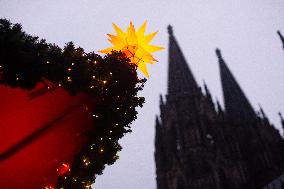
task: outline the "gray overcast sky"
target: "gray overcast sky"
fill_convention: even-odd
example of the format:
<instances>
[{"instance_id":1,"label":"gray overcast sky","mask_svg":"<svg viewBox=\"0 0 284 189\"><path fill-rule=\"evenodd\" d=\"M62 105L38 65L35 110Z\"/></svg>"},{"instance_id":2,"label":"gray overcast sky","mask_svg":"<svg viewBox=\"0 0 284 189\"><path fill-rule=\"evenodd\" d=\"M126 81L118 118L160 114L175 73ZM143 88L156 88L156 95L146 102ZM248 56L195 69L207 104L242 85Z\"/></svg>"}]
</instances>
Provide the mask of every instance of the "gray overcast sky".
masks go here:
<instances>
[{"instance_id":1,"label":"gray overcast sky","mask_svg":"<svg viewBox=\"0 0 284 189\"><path fill-rule=\"evenodd\" d=\"M106 37L106 33L113 33L112 22L124 28L132 21L136 26L140 26L144 20L148 20L148 31L160 30L154 42L167 48L168 38L166 27L169 23L173 25L175 35L199 84L202 84L202 79L206 80L212 94L222 101L222 97L218 66L215 51L216 46L222 49L224 58L254 107L258 108L260 102L273 123L280 129L279 119L277 115L278 111L284 112L284 52L276 32L279 28L284 35L284 0L278 0L189 0L135 0L99 0L59 0L55 1L47 0L0 0L0 16L22 24L26 32L45 38L50 42L55 43L62 47L67 41L73 41L87 51L95 51L109 46ZM156 53L159 63L149 66L150 77L142 94L146 99L146 103L139 113L138 118L132 126L134 131L121 140L123 148L119 159L114 165L107 167L102 176L98 177L95 189L155 189L155 167L153 155L154 149L154 116L159 113L158 100L158 95L166 92L167 76L167 51Z\"/></svg>"}]
</instances>

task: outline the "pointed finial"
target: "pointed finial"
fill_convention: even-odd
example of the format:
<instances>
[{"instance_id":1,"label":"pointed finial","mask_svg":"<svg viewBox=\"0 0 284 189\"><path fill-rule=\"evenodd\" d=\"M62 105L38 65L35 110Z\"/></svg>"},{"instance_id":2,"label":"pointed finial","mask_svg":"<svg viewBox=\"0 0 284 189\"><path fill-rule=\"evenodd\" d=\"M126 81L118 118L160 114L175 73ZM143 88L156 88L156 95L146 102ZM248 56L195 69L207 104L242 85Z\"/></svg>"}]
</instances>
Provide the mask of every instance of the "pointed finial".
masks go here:
<instances>
[{"instance_id":1,"label":"pointed finial","mask_svg":"<svg viewBox=\"0 0 284 189\"><path fill-rule=\"evenodd\" d=\"M284 38L279 30L278 29L277 33L279 36L282 42L283 46L284 49Z\"/></svg>"},{"instance_id":2,"label":"pointed finial","mask_svg":"<svg viewBox=\"0 0 284 189\"><path fill-rule=\"evenodd\" d=\"M219 59L222 59L222 55L220 49L218 48L216 48L216 54Z\"/></svg>"},{"instance_id":3,"label":"pointed finial","mask_svg":"<svg viewBox=\"0 0 284 189\"><path fill-rule=\"evenodd\" d=\"M217 107L218 113L223 113L223 111L218 99L216 98Z\"/></svg>"},{"instance_id":4,"label":"pointed finial","mask_svg":"<svg viewBox=\"0 0 284 189\"><path fill-rule=\"evenodd\" d=\"M155 116L156 120L155 118L157 124L158 122L159 124L159 119L157 115Z\"/></svg>"},{"instance_id":5,"label":"pointed finial","mask_svg":"<svg viewBox=\"0 0 284 189\"><path fill-rule=\"evenodd\" d=\"M277 113L279 114L281 123L282 125L283 131L284 129L284 119L281 113L282 112ZM282 132L284 133L284 131ZM284 135L284 134L283 134L283 135Z\"/></svg>"},{"instance_id":6,"label":"pointed finial","mask_svg":"<svg viewBox=\"0 0 284 189\"><path fill-rule=\"evenodd\" d=\"M211 96L210 92L209 91L206 83L204 79L203 81L203 85L205 90L205 92L207 96Z\"/></svg>"},{"instance_id":7,"label":"pointed finial","mask_svg":"<svg viewBox=\"0 0 284 189\"><path fill-rule=\"evenodd\" d=\"M267 119L267 117L261 105L262 104L258 104L259 106L260 112L263 118L266 119Z\"/></svg>"},{"instance_id":8,"label":"pointed finial","mask_svg":"<svg viewBox=\"0 0 284 189\"><path fill-rule=\"evenodd\" d=\"M168 25L167 30L168 28L168 33L169 35L173 35L173 27L170 25Z\"/></svg>"},{"instance_id":9,"label":"pointed finial","mask_svg":"<svg viewBox=\"0 0 284 189\"><path fill-rule=\"evenodd\" d=\"M164 96L160 95L160 105L164 105L163 97Z\"/></svg>"},{"instance_id":10,"label":"pointed finial","mask_svg":"<svg viewBox=\"0 0 284 189\"><path fill-rule=\"evenodd\" d=\"M280 111L278 114L280 116L281 122L283 122L284 124L284 119ZM284 125L283 124L283 126L284 126Z\"/></svg>"},{"instance_id":11,"label":"pointed finial","mask_svg":"<svg viewBox=\"0 0 284 189\"><path fill-rule=\"evenodd\" d=\"M156 122L156 127L157 129L162 127L161 126L161 125L159 117L156 115L155 124Z\"/></svg>"}]
</instances>

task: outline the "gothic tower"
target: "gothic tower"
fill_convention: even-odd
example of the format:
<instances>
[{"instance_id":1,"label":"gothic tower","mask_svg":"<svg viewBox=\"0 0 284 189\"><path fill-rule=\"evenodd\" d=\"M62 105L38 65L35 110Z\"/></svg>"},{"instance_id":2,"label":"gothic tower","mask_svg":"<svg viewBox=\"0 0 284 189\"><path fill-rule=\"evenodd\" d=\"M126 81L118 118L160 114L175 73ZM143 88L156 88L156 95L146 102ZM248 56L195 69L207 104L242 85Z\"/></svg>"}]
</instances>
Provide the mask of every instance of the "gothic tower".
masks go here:
<instances>
[{"instance_id":1,"label":"gothic tower","mask_svg":"<svg viewBox=\"0 0 284 189\"><path fill-rule=\"evenodd\" d=\"M173 28L168 26L169 40L168 90L165 99L160 95L160 117L156 118L155 153L157 189L250 189L259 188L263 186L283 171L283 167L281 163L284 156L282 151L283 141L279 133L270 123L263 110L259 112L255 112L221 55L221 51L217 49L216 52L219 62L220 72L224 99L225 109L222 108L219 103L215 104L212 100L210 91L205 83L203 89L198 85L192 72L188 65L184 55L173 33Z\"/></svg>"}]
</instances>

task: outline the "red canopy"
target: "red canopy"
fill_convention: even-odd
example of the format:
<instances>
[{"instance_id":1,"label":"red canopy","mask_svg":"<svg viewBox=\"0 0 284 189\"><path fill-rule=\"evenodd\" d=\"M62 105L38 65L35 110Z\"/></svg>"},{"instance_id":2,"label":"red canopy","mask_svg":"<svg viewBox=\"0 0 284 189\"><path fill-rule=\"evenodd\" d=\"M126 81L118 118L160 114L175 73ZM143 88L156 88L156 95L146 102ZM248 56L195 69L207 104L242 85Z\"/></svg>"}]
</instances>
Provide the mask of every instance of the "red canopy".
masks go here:
<instances>
[{"instance_id":1,"label":"red canopy","mask_svg":"<svg viewBox=\"0 0 284 189\"><path fill-rule=\"evenodd\" d=\"M48 90L46 86L40 84L32 92L0 86L0 183L1 189L40 189L49 186L55 187L58 176L65 168L69 169L75 155L86 141L86 132L91 129L92 121L92 116L88 106L88 97L81 95L72 96L61 88L53 90Z\"/></svg>"}]
</instances>

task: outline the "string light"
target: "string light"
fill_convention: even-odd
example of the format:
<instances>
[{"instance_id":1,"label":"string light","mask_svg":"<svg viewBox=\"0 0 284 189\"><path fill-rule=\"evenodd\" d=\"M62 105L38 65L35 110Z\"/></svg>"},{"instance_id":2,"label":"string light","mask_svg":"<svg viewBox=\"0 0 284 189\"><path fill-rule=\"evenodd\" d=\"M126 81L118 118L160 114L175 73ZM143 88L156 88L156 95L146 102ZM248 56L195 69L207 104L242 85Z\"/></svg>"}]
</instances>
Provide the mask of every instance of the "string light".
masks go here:
<instances>
[{"instance_id":1,"label":"string light","mask_svg":"<svg viewBox=\"0 0 284 189\"><path fill-rule=\"evenodd\" d=\"M93 150L95 145L96 144L92 144L91 146L91 150Z\"/></svg>"},{"instance_id":2,"label":"string light","mask_svg":"<svg viewBox=\"0 0 284 189\"><path fill-rule=\"evenodd\" d=\"M59 82L58 86L61 87L62 86Z\"/></svg>"},{"instance_id":3,"label":"string light","mask_svg":"<svg viewBox=\"0 0 284 189\"><path fill-rule=\"evenodd\" d=\"M46 64L49 64L51 62L47 61L46 60Z\"/></svg>"},{"instance_id":4,"label":"string light","mask_svg":"<svg viewBox=\"0 0 284 189\"><path fill-rule=\"evenodd\" d=\"M108 82L105 80L102 82L105 84Z\"/></svg>"},{"instance_id":5,"label":"string light","mask_svg":"<svg viewBox=\"0 0 284 189\"><path fill-rule=\"evenodd\" d=\"M73 69L69 68L68 67L68 71L71 71Z\"/></svg>"},{"instance_id":6,"label":"string light","mask_svg":"<svg viewBox=\"0 0 284 189\"><path fill-rule=\"evenodd\" d=\"M95 88L94 87L94 85L90 86L91 89Z\"/></svg>"},{"instance_id":7,"label":"string light","mask_svg":"<svg viewBox=\"0 0 284 189\"><path fill-rule=\"evenodd\" d=\"M67 81L71 82L72 80L70 76L68 76L67 79Z\"/></svg>"},{"instance_id":8,"label":"string light","mask_svg":"<svg viewBox=\"0 0 284 189\"><path fill-rule=\"evenodd\" d=\"M112 72L110 72L110 75L112 75Z\"/></svg>"},{"instance_id":9,"label":"string light","mask_svg":"<svg viewBox=\"0 0 284 189\"><path fill-rule=\"evenodd\" d=\"M17 81L20 79L17 77L16 80Z\"/></svg>"},{"instance_id":10,"label":"string light","mask_svg":"<svg viewBox=\"0 0 284 189\"><path fill-rule=\"evenodd\" d=\"M104 152L104 148L103 150L101 147L100 152Z\"/></svg>"},{"instance_id":11,"label":"string light","mask_svg":"<svg viewBox=\"0 0 284 189\"><path fill-rule=\"evenodd\" d=\"M93 74L92 78L95 79L95 76Z\"/></svg>"},{"instance_id":12,"label":"string light","mask_svg":"<svg viewBox=\"0 0 284 189\"><path fill-rule=\"evenodd\" d=\"M72 66L74 66L74 63L71 63Z\"/></svg>"},{"instance_id":13,"label":"string light","mask_svg":"<svg viewBox=\"0 0 284 189\"><path fill-rule=\"evenodd\" d=\"M46 186L45 189L54 189L54 187L50 186Z\"/></svg>"}]
</instances>

